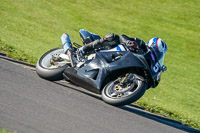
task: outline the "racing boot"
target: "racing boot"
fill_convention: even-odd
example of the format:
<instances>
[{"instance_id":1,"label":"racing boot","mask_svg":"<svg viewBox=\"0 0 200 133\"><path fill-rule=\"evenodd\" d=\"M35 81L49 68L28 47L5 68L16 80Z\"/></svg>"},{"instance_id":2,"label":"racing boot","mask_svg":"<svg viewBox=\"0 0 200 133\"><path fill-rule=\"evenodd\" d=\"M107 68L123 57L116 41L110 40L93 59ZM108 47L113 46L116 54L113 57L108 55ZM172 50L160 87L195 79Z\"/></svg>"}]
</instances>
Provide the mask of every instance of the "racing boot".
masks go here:
<instances>
[{"instance_id":1,"label":"racing boot","mask_svg":"<svg viewBox=\"0 0 200 133\"><path fill-rule=\"evenodd\" d=\"M78 47L78 52L79 56L84 56L85 54L84 50L83 49L84 46L83 46L79 48Z\"/></svg>"},{"instance_id":2,"label":"racing boot","mask_svg":"<svg viewBox=\"0 0 200 133\"><path fill-rule=\"evenodd\" d=\"M83 46L77 49L77 57L78 61L83 61L84 59L85 53L83 49L84 46Z\"/></svg>"},{"instance_id":3,"label":"racing boot","mask_svg":"<svg viewBox=\"0 0 200 133\"><path fill-rule=\"evenodd\" d=\"M69 35L66 33L64 33L61 37L61 41L63 46L64 52L65 53L68 51L66 50L71 50L72 48L71 40Z\"/></svg>"}]
</instances>

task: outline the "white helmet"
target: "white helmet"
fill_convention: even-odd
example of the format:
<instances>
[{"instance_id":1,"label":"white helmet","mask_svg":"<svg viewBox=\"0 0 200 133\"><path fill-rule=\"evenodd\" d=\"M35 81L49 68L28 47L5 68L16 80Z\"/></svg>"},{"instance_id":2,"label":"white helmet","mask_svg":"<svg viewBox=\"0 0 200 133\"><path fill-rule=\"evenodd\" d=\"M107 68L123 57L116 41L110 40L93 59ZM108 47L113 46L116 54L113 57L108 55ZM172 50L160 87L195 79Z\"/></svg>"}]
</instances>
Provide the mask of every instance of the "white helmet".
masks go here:
<instances>
[{"instance_id":1,"label":"white helmet","mask_svg":"<svg viewBox=\"0 0 200 133\"><path fill-rule=\"evenodd\" d=\"M164 60L164 56L166 53L168 48L167 47L166 43L161 39L157 37L150 39L146 44L153 52L154 50L155 55L161 66L163 65Z\"/></svg>"}]
</instances>

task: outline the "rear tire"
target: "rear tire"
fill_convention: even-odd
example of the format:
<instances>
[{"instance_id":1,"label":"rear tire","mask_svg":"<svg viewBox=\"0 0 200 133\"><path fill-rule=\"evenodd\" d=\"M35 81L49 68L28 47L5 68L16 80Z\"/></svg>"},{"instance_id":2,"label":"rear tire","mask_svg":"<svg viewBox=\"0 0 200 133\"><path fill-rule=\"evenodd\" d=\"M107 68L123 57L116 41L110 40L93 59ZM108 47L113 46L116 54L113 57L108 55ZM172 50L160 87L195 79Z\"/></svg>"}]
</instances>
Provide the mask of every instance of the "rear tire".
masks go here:
<instances>
[{"instance_id":1,"label":"rear tire","mask_svg":"<svg viewBox=\"0 0 200 133\"><path fill-rule=\"evenodd\" d=\"M57 47L59 48L55 48L47 52L43 55L42 56L38 61L36 67L36 71L38 75L42 78L43 78L47 80L53 81L62 80L63 78L63 73L66 68L70 66L67 63L62 65L62 66L55 67L51 67L50 62L51 58L53 54L59 54L64 53L63 48L61 47Z\"/></svg>"}]
</instances>

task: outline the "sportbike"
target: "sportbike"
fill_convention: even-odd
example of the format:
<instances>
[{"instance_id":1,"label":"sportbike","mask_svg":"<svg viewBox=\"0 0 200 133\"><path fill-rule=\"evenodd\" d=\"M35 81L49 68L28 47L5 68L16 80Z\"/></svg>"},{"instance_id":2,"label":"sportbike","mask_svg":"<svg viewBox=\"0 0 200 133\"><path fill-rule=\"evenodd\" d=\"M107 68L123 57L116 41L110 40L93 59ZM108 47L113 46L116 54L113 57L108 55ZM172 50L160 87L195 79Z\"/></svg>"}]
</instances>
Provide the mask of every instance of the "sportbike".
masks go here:
<instances>
[{"instance_id":1,"label":"sportbike","mask_svg":"<svg viewBox=\"0 0 200 133\"><path fill-rule=\"evenodd\" d=\"M36 67L36 71L39 76L43 78L48 80L53 81L64 79L84 88L93 92L101 94L103 100L107 103L112 105L119 106L129 104L136 101L144 94L146 90L150 88L155 88L159 84L162 71L163 72L167 70L166 66L160 63L154 51L155 50L148 50L145 54L140 54L134 53L129 51L126 45L120 44L114 48L107 50L103 50L99 49L95 52L83 57L79 55L78 48L82 46L76 43L72 43L72 49L65 52L62 47L55 48L45 53L38 61ZM99 39L100 36L93 34L85 35L84 31L80 33L82 40L87 40L87 38Z\"/></svg>"}]
</instances>

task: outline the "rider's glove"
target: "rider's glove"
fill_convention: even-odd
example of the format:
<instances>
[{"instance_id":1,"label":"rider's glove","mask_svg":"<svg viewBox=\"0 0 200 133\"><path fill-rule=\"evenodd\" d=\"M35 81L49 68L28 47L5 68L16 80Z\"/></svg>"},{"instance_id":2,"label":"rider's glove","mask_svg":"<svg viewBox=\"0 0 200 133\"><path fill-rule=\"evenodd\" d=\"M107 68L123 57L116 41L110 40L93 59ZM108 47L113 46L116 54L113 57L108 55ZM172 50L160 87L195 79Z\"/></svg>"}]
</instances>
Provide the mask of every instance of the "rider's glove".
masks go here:
<instances>
[{"instance_id":1,"label":"rider's glove","mask_svg":"<svg viewBox=\"0 0 200 133\"><path fill-rule=\"evenodd\" d=\"M135 51L139 49L139 47L136 41L132 41L128 40L126 43L126 44L131 51Z\"/></svg>"}]
</instances>

